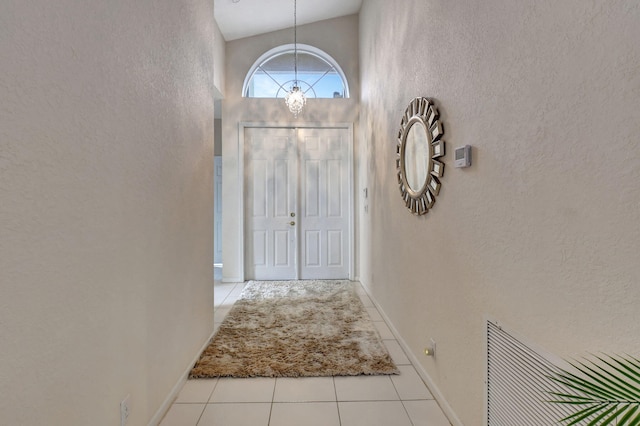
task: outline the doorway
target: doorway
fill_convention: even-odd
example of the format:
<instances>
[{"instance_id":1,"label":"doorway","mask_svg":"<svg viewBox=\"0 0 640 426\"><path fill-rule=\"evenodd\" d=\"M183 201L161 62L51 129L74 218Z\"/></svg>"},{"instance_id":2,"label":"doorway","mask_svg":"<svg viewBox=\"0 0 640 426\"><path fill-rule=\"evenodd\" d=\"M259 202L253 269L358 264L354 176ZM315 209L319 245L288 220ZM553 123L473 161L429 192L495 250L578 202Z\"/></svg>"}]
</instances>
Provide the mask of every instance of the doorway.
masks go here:
<instances>
[{"instance_id":1,"label":"doorway","mask_svg":"<svg viewBox=\"0 0 640 426\"><path fill-rule=\"evenodd\" d=\"M214 158L214 260L214 280L222 280L222 157L216 155Z\"/></svg>"},{"instance_id":2,"label":"doorway","mask_svg":"<svg viewBox=\"0 0 640 426\"><path fill-rule=\"evenodd\" d=\"M273 280L308 279L347 279L352 277L352 163L351 128L324 128L244 127L244 228L245 242L244 259L246 279Z\"/></svg>"}]
</instances>

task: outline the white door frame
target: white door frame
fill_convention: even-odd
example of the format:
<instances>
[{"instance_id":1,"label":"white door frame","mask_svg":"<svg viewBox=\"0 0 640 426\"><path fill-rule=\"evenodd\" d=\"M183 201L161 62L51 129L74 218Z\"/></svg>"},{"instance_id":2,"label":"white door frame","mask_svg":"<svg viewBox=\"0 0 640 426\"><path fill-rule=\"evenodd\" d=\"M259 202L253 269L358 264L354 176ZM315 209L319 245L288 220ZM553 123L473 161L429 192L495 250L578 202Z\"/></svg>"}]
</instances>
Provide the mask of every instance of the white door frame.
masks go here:
<instances>
[{"instance_id":1,"label":"white door frame","mask_svg":"<svg viewBox=\"0 0 640 426\"><path fill-rule=\"evenodd\" d=\"M238 156L239 160L238 175L238 180L242 192L239 204L239 210L242 214L240 237L238 252L240 263L240 281L245 280L245 178L244 174L245 166L245 128L277 128L296 129L300 128L337 129L343 129L348 130L348 163L349 167L348 178L348 186L349 200L348 204L349 230L349 241L348 254L350 266L349 269L349 280L354 280L355 274L354 253L355 235L354 222L355 224L354 211L354 170L353 143L353 123L321 123L311 122L292 125L277 123L249 122L238 122L238 133L239 137L238 146Z\"/></svg>"}]
</instances>

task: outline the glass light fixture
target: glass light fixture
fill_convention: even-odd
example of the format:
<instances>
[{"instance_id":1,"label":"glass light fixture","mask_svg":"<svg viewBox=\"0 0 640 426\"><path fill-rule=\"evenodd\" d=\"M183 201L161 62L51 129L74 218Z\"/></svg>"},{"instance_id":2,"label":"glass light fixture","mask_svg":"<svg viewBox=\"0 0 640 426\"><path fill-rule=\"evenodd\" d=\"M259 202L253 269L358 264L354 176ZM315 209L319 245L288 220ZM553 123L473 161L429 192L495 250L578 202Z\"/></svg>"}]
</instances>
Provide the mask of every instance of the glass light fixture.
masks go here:
<instances>
[{"instance_id":1,"label":"glass light fixture","mask_svg":"<svg viewBox=\"0 0 640 426\"><path fill-rule=\"evenodd\" d=\"M294 115L296 118L302 110L306 102L306 99L302 91L295 83L291 90L285 97L285 101L290 110Z\"/></svg>"},{"instance_id":2,"label":"glass light fixture","mask_svg":"<svg viewBox=\"0 0 640 426\"><path fill-rule=\"evenodd\" d=\"M294 79L292 87L285 97L285 103L296 118L303 108L306 103L306 99L304 93L301 89L297 77L297 0L294 0Z\"/></svg>"}]
</instances>

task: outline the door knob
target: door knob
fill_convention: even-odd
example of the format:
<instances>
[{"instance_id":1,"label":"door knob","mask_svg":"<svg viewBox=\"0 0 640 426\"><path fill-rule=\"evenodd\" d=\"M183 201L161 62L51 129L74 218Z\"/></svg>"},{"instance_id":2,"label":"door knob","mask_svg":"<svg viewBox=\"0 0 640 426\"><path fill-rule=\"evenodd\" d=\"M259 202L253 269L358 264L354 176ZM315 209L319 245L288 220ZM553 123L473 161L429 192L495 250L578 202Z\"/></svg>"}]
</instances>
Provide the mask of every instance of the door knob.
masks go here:
<instances>
[{"instance_id":1,"label":"door knob","mask_svg":"<svg viewBox=\"0 0 640 426\"><path fill-rule=\"evenodd\" d=\"M295 217L295 213L291 212L293 213L290 213L290 215L291 217Z\"/></svg>"},{"instance_id":2,"label":"door knob","mask_svg":"<svg viewBox=\"0 0 640 426\"><path fill-rule=\"evenodd\" d=\"M295 225L295 221L291 221L290 224L291 225L293 225L291 226Z\"/></svg>"}]
</instances>

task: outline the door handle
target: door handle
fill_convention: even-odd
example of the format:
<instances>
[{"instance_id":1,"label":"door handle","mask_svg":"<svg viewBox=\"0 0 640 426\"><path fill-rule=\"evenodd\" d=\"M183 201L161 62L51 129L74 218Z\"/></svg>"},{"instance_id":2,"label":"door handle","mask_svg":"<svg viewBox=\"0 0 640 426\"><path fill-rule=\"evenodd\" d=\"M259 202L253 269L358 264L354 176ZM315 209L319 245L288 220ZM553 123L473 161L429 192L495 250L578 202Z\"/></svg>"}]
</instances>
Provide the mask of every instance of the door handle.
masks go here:
<instances>
[{"instance_id":1,"label":"door handle","mask_svg":"<svg viewBox=\"0 0 640 426\"><path fill-rule=\"evenodd\" d=\"M295 221L291 221L290 224L292 226L296 225L295 224Z\"/></svg>"},{"instance_id":2,"label":"door handle","mask_svg":"<svg viewBox=\"0 0 640 426\"><path fill-rule=\"evenodd\" d=\"M295 213L293 212L291 213L290 214L291 217L295 217Z\"/></svg>"}]
</instances>

